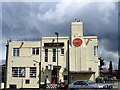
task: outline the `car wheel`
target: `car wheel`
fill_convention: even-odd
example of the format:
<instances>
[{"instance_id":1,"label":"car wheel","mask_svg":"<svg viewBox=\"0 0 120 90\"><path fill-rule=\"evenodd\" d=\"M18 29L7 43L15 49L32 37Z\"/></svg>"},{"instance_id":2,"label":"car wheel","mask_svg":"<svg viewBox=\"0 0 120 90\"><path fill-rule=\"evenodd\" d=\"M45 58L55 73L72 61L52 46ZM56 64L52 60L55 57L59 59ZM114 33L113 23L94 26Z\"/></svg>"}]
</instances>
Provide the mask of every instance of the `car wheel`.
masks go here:
<instances>
[{"instance_id":1,"label":"car wheel","mask_svg":"<svg viewBox=\"0 0 120 90\"><path fill-rule=\"evenodd\" d=\"M114 88L112 87L114 86L109 86L110 89Z\"/></svg>"}]
</instances>

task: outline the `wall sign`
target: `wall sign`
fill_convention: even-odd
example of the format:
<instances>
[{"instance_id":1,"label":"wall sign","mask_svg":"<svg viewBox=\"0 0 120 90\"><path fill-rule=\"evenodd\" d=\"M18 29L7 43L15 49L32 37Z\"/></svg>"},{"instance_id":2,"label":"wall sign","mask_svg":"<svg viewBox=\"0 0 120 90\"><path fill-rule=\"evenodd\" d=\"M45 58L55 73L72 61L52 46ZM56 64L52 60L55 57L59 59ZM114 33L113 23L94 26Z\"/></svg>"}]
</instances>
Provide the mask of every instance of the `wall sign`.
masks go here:
<instances>
[{"instance_id":1,"label":"wall sign","mask_svg":"<svg viewBox=\"0 0 120 90\"><path fill-rule=\"evenodd\" d=\"M57 43L44 43L44 47L57 47ZM64 47L64 43L60 42L58 43L58 47Z\"/></svg>"},{"instance_id":2,"label":"wall sign","mask_svg":"<svg viewBox=\"0 0 120 90\"><path fill-rule=\"evenodd\" d=\"M73 41L73 45L77 47L81 46L82 44L82 40L79 38L75 38Z\"/></svg>"}]
</instances>

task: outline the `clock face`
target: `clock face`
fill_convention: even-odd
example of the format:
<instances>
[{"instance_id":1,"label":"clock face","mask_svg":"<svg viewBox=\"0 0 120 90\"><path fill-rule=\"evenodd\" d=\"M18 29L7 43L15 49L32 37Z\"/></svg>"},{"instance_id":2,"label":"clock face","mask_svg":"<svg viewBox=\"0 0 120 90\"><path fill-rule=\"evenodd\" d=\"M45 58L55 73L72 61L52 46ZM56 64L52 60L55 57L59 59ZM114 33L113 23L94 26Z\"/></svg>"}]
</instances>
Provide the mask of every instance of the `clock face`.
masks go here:
<instances>
[{"instance_id":1,"label":"clock face","mask_svg":"<svg viewBox=\"0 0 120 90\"><path fill-rule=\"evenodd\" d=\"M78 47L82 45L82 40L79 38L75 38L73 41L73 45L76 47Z\"/></svg>"}]
</instances>

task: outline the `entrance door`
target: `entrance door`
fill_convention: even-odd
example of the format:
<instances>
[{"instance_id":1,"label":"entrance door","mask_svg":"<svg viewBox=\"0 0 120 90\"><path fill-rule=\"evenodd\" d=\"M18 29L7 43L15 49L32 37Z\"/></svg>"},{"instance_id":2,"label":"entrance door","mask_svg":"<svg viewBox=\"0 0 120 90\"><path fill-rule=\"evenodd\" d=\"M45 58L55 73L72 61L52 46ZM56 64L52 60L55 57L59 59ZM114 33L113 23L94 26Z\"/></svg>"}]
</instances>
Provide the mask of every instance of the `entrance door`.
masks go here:
<instances>
[{"instance_id":1,"label":"entrance door","mask_svg":"<svg viewBox=\"0 0 120 90\"><path fill-rule=\"evenodd\" d=\"M57 83L57 69L54 68L52 71L52 82L50 83L55 84Z\"/></svg>"}]
</instances>

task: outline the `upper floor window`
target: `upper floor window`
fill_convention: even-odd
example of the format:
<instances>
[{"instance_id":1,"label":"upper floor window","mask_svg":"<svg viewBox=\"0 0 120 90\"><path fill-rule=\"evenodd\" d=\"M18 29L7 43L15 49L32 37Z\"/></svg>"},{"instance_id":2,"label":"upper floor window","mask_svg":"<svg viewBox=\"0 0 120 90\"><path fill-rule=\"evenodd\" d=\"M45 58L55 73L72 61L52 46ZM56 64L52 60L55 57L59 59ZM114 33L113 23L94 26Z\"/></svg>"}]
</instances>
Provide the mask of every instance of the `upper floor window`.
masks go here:
<instances>
[{"instance_id":1,"label":"upper floor window","mask_svg":"<svg viewBox=\"0 0 120 90\"><path fill-rule=\"evenodd\" d=\"M61 54L64 55L64 49L61 49Z\"/></svg>"},{"instance_id":2,"label":"upper floor window","mask_svg":"<svg viewBox=\"0 0 120 90\"><path fill-rule=\"evenodd\" d=\"M13 48L13 56L19 56L19 50L20 52L19 48Z\"/></svg>"},{"instance_id":3,"label":"upper floor window","mask_svg":"<svg viewBox=\"0 0 120 90\"><path fill-rule=\"evenodd\" d=\"M94 56L98 56L98 46L94 46Z\"/></svg>"},{"instance_id":4,"label":"upper floor window","mask_svg":"<svg viewBox=\"0 0 120 90\"><path fill-rule=\"evenodd\" d=\"M53 62L56 62L56 49L53 49Z\"/></svg>"},{"instance_id":5,"label":"upper floor window","mask_svg":"<svg viewBox=\"0 0 120 90\"><path fill-rule=\"evenodd\" d=\"M39 55L39 48L32 48L32 54L35 55Z\"/></svg>"},{"instance_id":6,"label":"upper floor window","mask_svg":"<svg viewBox=\"0 0 120 90\"><path fill-rule=\"evenodd\" d=\"M26 67L12 67L12 77L25 77L25 72L26 74L25 68Z\"/></svg>"},{"instance_id":7,"label":"upper floor window","mask_svg":"<svg viewBox=\"0 0 120 90\"><path fill-rule=\"evenodd\" d=\"M30 67L30 77L36 77L36 67Z\"/></svg>"},{"instance_id":8,"label":"upper floor window","mask_svg":"<svg viewBox=\"0 0 120 90\"><path fill-rule=\"evenodd\" d=\"M48 49L45 49L45 62L48 62Z\"/></svg>"}]
</instances>

